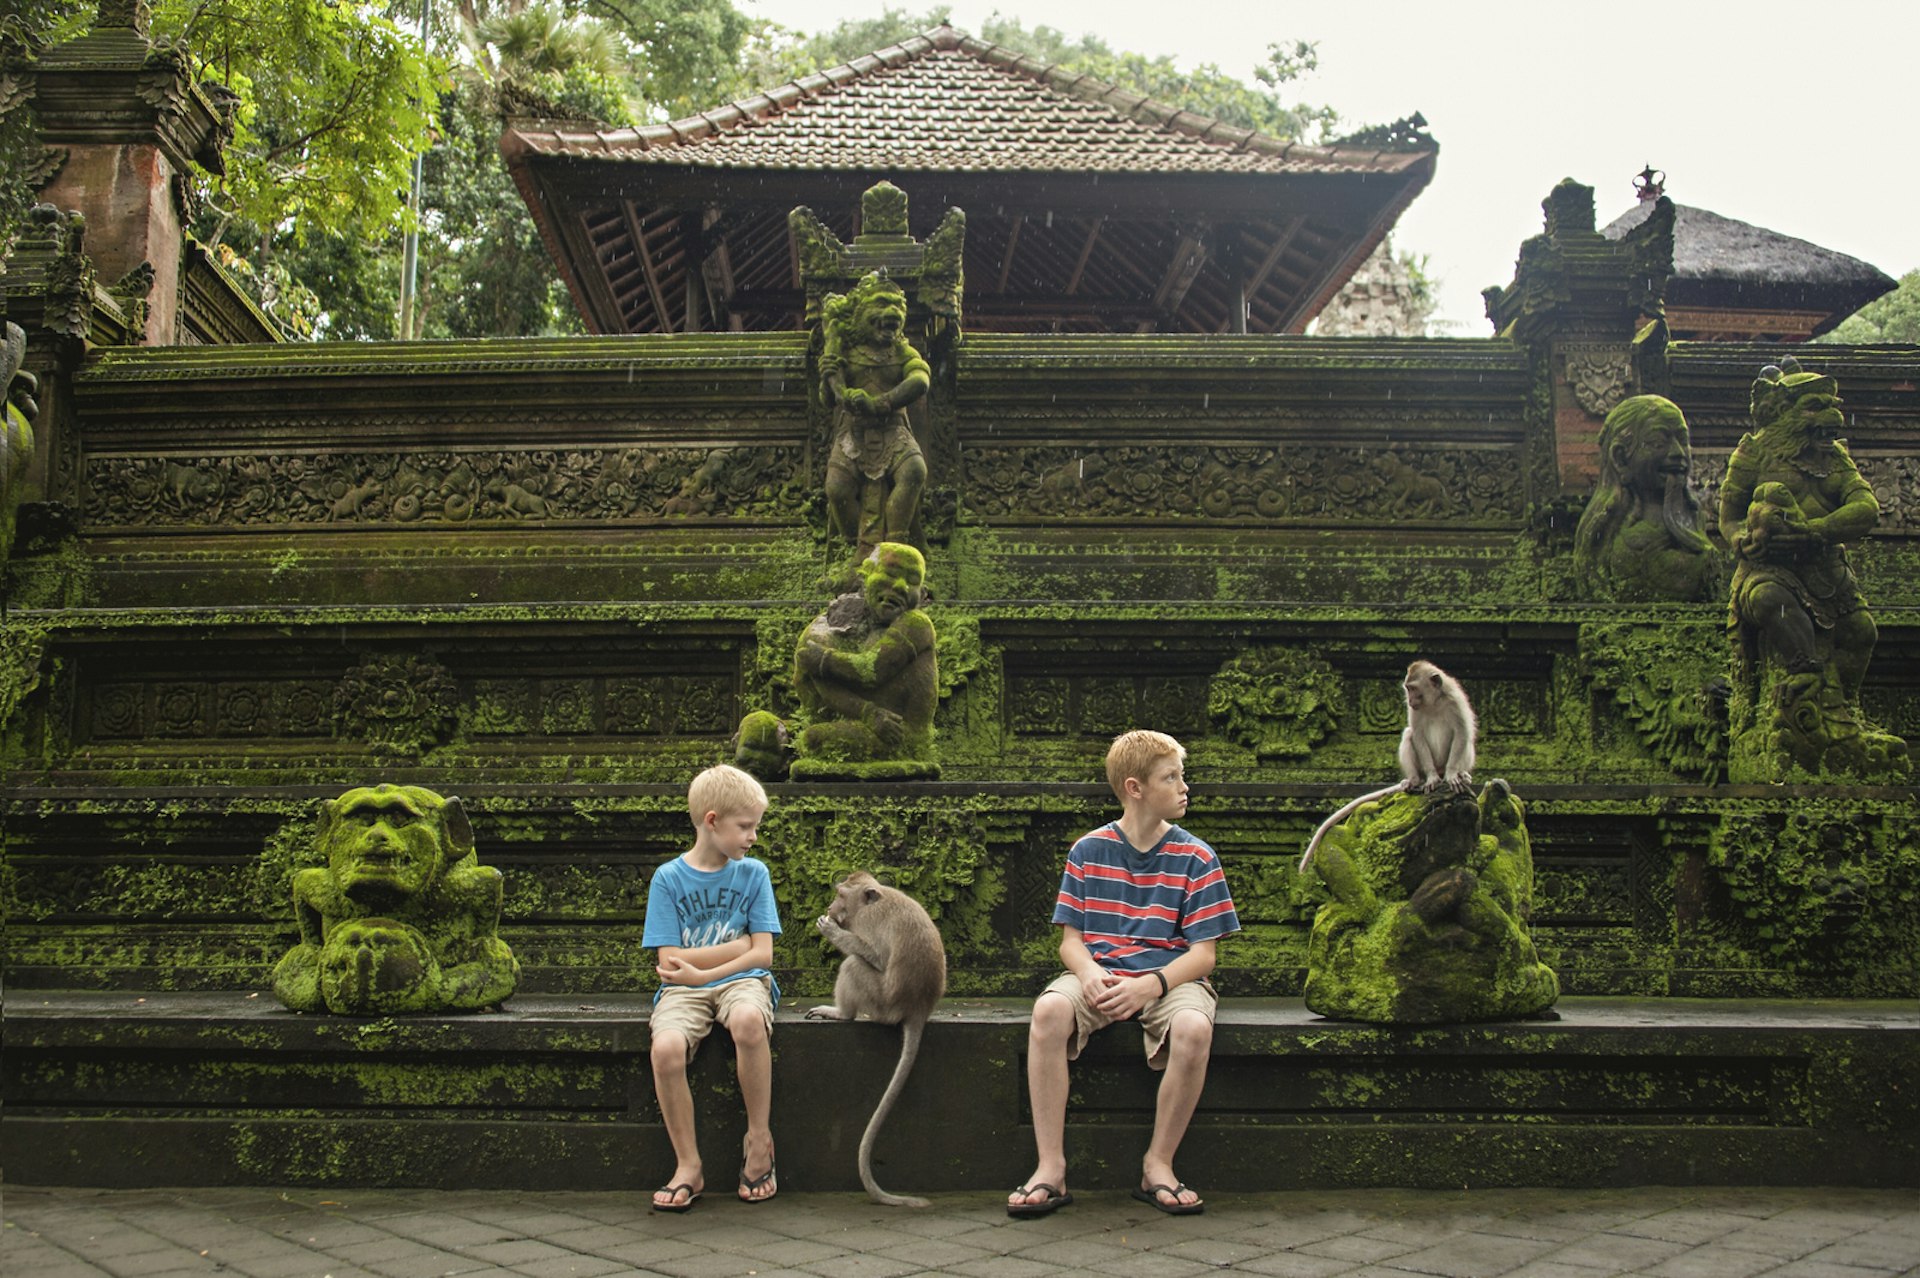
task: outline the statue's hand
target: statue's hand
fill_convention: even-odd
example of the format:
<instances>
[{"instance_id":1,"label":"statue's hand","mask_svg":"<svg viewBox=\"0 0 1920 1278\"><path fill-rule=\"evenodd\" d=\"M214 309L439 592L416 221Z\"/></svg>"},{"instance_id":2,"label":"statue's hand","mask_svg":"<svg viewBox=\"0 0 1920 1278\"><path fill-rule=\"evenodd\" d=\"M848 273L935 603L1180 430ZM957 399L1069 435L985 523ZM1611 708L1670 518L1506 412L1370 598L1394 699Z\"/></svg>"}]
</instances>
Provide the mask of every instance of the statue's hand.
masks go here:
<instances>
[{"instance_id":1,"label":"statue's hand","mask_svg":"<svg viewBox=\"0 0 1920 1278\"><path fill-rule=\"evenodd\" d=\"M899 746L905 737L905 722L898 713L877 705L870 703L862 713L862 719L882 744L890 748Z\"/></svg>"},{"instance_id":2,"label":"statue's hand","mask_svg":"<svg viewBox=\"0 0 1920 1278\"><path fill-rule=\"evenodd\" d=\"M868 415L879 415L885 411L884 405L872 394L860 388L850 388L842 393L842 402L852 411Z\"/></svg>"},{"instance_id":3,"label":"statue's hand","mask_svg":"<svg viewBox=\"0 0 1920 1278\"><path fill-rule=\"evenodd\" d=\"M1763 560L1771 562L1788 562L1805 556L1820 544L1819 538L1805 531L1775 531L1759 546L1750 548L1749 553L1755 553Z\"/></svg>"},{"instance_id":4,"label":"statue's hand","mask_svg":"<svg viewBox=\"0 0 1920 1278\"><path fill-rule=\"evenodd\" d=\"M828 654L826 649L818 644L808 643L800 649L796 657L796 663L801 673L810 676L818 676L824 668Z\"/></svg>"}]
</instances>

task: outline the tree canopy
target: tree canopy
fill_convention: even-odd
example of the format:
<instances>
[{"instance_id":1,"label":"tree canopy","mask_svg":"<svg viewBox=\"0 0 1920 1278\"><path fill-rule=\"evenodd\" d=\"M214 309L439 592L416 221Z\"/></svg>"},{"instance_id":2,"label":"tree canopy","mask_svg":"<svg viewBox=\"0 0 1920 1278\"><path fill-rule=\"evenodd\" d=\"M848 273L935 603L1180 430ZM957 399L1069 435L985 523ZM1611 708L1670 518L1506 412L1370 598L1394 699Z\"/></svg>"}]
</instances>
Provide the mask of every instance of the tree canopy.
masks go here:
<instances>
[{"instance_id":1,"label":"tree canopy","mask_svg":"<svg viewBox=\"0 0 1920 1278\"><path fill-rule=\"evenodd\" d=\"M1816 340L1831 343L1920 345L1920 268L1902 276L1896 289L1883 295L1844 320L1831 331Z\"/></svg>"}]
</instances>

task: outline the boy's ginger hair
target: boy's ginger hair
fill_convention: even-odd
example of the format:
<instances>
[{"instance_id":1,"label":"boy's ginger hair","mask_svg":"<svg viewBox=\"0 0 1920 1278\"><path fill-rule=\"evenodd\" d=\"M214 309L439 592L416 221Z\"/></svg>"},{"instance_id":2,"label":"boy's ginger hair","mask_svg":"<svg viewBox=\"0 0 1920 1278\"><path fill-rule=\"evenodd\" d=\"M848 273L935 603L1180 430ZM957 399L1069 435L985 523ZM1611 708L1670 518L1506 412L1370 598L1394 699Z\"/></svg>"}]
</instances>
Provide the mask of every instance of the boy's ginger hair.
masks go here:
<instances>
[{"instance_id":1,"label":"boy's ginger hair","mask_svg":"<svg viewBox=\"0 0 1920 1278\"><path fill-rule=\"evenodd\" d=\"M696 827L700 826L706 812L711 811L721 817L755 808L764 809L768 804L768 797L760 782L748 773L732 765L718 764L698 774L689 785L688 802L690 818Z\"/></svg>"},{"instance_id":2,"label":"boy's ginger hair","mask_svg":"<svg viewBox=\"0 0 1920 1278\"><path fill-rule=\"evenodd\" d=\"M1125 797L1124 782L1130 778L1146 781L1155 763L1170 756L1184 762L1186 748L1170 735L1153 730L1137 729L1122 734L1113 741L1106 757L1106 774L1111 788L1124 803Z\"/></svg>"}]
</instances>

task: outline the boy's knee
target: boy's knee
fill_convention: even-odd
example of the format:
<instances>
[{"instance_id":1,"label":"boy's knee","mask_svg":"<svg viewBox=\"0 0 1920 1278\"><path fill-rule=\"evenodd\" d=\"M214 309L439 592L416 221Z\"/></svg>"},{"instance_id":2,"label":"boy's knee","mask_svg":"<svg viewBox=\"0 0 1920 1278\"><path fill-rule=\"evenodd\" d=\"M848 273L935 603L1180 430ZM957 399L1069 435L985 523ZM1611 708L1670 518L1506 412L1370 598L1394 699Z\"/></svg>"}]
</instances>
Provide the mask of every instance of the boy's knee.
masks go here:
<instances>
[{"instance_id":1,"label":"boy's knee","mask_svg":"<svg viewBox=\"0 0 1920 1278\"><path fill-rule=\"evenodd\" d=\"M678 1031L667 1030L655 1032L652 1036L650 1047L650 1058L654 1069L682 1069L686 1066L690 1053L690 1046L687 1037Z\"/></svg>"},{"instance_id":2,"label":"boy's knee","mask_svg":"<svg viewBox=\"0 0 1920 1278\"><path fill-rule=\"evenodd\" d=\"M735 1011L727 1018L726 1026L737 1048L756 1047L769 1041L768 1029L763 1015L757 1009L743 1008Z\"/></svg>"},{"instance_id":3,"label":"boy's knee","mask_svg":"<svg viewBox=\"0 0 1920 1278\"><path fill-rule=\"evenodd\" d=\"M1198 1012L1184 1011L1175 1016L1169 1028L1169 1048L1171 1053L1188 1057L1204 1057L1210 1054L1213 1024L1206 1016Z\"/></svg>"},{"instance_id":4,"label":"boy's knee","mask_svg":"<svg viewBox=\"0 0 1920 1278\"><path fill-rule=\"evenodd\" d=\"M1069 999L1056 994L1044 994L1036 1000L1030 1022L1030 1038L1050 1045L1065 1038L1073 1031L1075 1024L1075 1011Z\"/></svg>"}]
</instances>

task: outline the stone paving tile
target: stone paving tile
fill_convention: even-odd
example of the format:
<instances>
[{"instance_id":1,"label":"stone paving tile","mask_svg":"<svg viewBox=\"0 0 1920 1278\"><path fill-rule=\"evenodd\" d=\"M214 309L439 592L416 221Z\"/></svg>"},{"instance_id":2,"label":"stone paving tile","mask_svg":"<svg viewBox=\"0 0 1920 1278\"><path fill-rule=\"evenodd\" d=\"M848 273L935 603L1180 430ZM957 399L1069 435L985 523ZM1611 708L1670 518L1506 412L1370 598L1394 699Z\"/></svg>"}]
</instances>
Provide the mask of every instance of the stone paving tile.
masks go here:
<instances>
[{"instance_id":1,"label":"stone paving tile","mask_svg":"<svg viewBox=\"0 0 1920 1278\"><path fill-rule=\"evenodd\" d=\"M503 1267L513 1267L557 1257L567 1257L574 1253L535 1239L517 1238L462 1249L462 1254Z\"/></svg>"},{"instance_id":2,"label":"stone paving tile","mask_svg":"<svg viewBox=\"0 0 1920 1278\"><path fill-rule=\"evenodd\" d=\"M1099 1272L1105 1275L1114 1275L1118 1278L1194 1278L1198 1274L1216 1272L1225 1267L1198 1260L1171 1257L1159 1252L1142 1252L1127 1259L1100 1266Z\"/></svg>"},{"instance_id":3,"label":"stone paving tile","mask_svg":"<svg viewBox=\"0 0 1920 1278\"><path fill-rule=\"evenodd\" d=\"M1509 1272L1502 1278L1593 1278L1601 1271L1548 1258L1523 1265Z\"/></svg>"},{"instance_id":4,"label":"stone paving tile","mask_svg":"<svg viewBox=\"0 0 1920 1278\"><path fill-rule=\"evenodd\" d=\"M951 1267L950 1272L972 1278L1052 1278L1065 1272L1062 1268L1041 1262L1003 1256L980 1261L966 1262Z\"/></svg>"},{"instance_id":5,"label":"stone paving tile","mask_svg":"<svg viewBox=\"0 0 1920 1278\"><path fill-rule=\"evenodd\" d=\"M1329 1278L1350 1273L1356 1267L1354 1262L1304 1253L1283 1252L1240 1263L1234 1268L1279 1278Z\"/></svg>"},{"instance_id":6,"label":"stone paving tile","mask_svg":"<svg viewBox=\"0 0 1920 1278\"><path fill-rule=\"evenodd\" d=\"M1610 1233L1600 1233L1551 1253L1553 1260L1601 1270L1613 1274L1634 1273L1688 1251L1687 1245L1652 1239L1639 1238Z\"/></svg>"},{"instance_id":7,"label":"stone paving tile","mask_svg":"<svg viewBox=\"0 0 1920 1278\"><path fill-rule=\"evenodd\" d=\"M1229 1267L1241 1261L1254 1258L1263 1253L1262 1247L1244 1241L1214 1238L1183 1240L1154 1247L1151 1254L1200 1262L1222 1268Z\"/></svg>"},{"instance_id":8,"label":"stone paving tile","mask_svg":"<svg viewBox=\"0 0 1920 1278\"><path fill-rule=\"evenodd\" d=\"M711 1249L698 1244L676 1239L653 1239L603 1249L600 1254L633 1266L658 1270L660 1263L708 1255Z\"/></svg>"},{"instance_id":9,"label":"stone paving tile","mask_svg":"<svg viewBox=\"0 0 1920 1278\"><path fill-rule=\"evenodd\" d=\"M1902 1270L1864 1268L1803 1259L1792 1261L1766 1272L1766 1278L1887 1278L1891 1275L1905 1276L1920 1273L1920 1267Z\"/></svg>"},{"instance_id":10,"label":"stone paving tile","mask_svg":"<svg viewBox=\"0 0 1920 1278\"><path fill-rule=\"evenodd\" d=\"M743 1266L740 1256L728 1253L706 1251L695 1255L642 1262L648 1270L676 1278L739 1278L749 1266Z\"/></svg>"},{"instance_id":11,"label":"stone paving tile","mask_svg":"<svg viewBox=\"0 0 1920 1278\"><path fill-rule=\"evenodd\" d=\"M1722 1238L1737 1231L1754 1227L1755 1222L1751 1217L1709 1208L1684 1207L1615 1226L1610 1232L1627 1236L1650 1238L1694 1245Z\"/></svg>"},{"instance_id":12,"label":"stone paving tile","mask_svg":"<svg viewBox=\"0 0 1920 1278\"><path fill-rule=\"evenodd\" d=\"M1002 1255L1018 1252L1041 1241L1032 1231L1020 1226L1031 1223L1009 1221L1005 1226L990 1225L947 1236L946 1241L975 1248L984 1252Z\"/></svg>"},{"instance_id":13,"label":"stone paving tile","mask_svg":"<svg viewBox=\"0 0 1920 1278\"><path fill-rule=\"evenodd\" d=\"M1849 1233L1835 1235L1822 1231L1810 1231L1773 1220L1757 1221L1727 1235L1719 1241L1726 1245L1774 1256L1782 1260L1796 1259L1853 1236Z\"/></svg>"},{"instance_id":14,"label":"stone paving tile","mask_svg":"<svg viewBox=\"0 0 1920 1278\"><path fill-rule=\"evenodd\" d=\"M1126 1247L1088 1240L1068 1239L1041 1243L1017 1252L1020 1257L1066 1267L1083 1268L1097 1268L1108 1262L1119 1262L1133 1253Z\"/></svg>"},{"instance_id":15,"label":"stone paving tile","mask_svg":"<svg viewBox=\"0 0 1920 1278\"><path fill-rule=\"evenodd\" d=\"M512 1272L532 1278L603 1278L607 1275L631 1273L630 1269L621 1262L601 1257L576 1255L512 1267Z\"/></svg>"},{"instance_id":16,"label":"stone paving tile","mask_svg":"<svg viewBox=\"0 0 1920 1278\"><path fill-rule=\"evenodd\" d=\"M449 1252L429 1251L423 1254L394 1260L368 1263L366 1267L384 1278L443 1278L447 1275L456 1275L496 1271L491 1263Z\"/></svg>"},{"instance_id":17,"label":"stone paving tile","mask_svg":"<svg viewBox=\"0 0 1920 1278\"><path fill-rule=\"evenodd\" d=\"M1807 1255L1809 1260L1868 1268L1880 1268L1898 1271L1920 1260L1920 1250L1911 1239L1880 1234L1876 1231L1861 1234L1849 1239L1831 1244Z\"/></svg>"},{"instance_id":18,"label":"stone paving tile","mask_svg":"<svg viewBox=\"0 0 1920 1278\"><path fill-rule=\"evenodd\" d=\"M812 1239L786 1238L776 1242L729 1248L742 1256L773 1265L792 1267L815 1263L844 1253L841 1248Z\"/></svg>"},{"instance_id":19,"label":"stone paving tile","mask_svg":"<svg viewBox=\"0 0 1920 1278\"><path fill-rule=\"evenodd\" d=\"M439 1250L408 1238L386 1235L370 1241L355 1243L344 1246L328 1246L323 1249L329 1254L356 1265L369 1266L383 1262L402 1260L418 1255L437 1254Z\"/></svg>"},{"instance_id":20,"label":"stone paving tile","mask_svg":"<svg viewBox=\"0 0 1920 1278\"><path fill-rule=\"evenodd\" d=\"M1275 1221L1250 1228L1236 1230L1224 1236L1234 1241L1253 1246L1264 1252L1271 1252L1294 1248L1333 1237L1342 1236L1344 1232L1311 1219L1290 1219L1283 1217Z\"/></svg>"},{"instance_id":21,"label":"stone paving tile","mask_svg":"<svg viewBox=\"0 0 1920 1278\"><path fill-rule=\"evenodd\" d=\"M875 1253L883 1258L913 1262L930 1271L944 1271L955 1265L974 1260L994 1258L992 1254L981 1249L945 1240L923 1240L907 1246L882 1250Z\"/></svg>"},{"instance_id":22,"label":"stone paving tile","mask_svg":"<svg viewBox=\"0 0 1920 1278\"><path fill-rule=\"evenodd\" d=\"M589 1253L635 1241L647 1235L644 1230L631 1225L591 1222L577 1228L540 1235L544 1241L575 1251Z\"/></svg>"},{"instance_id":23,"label":"stone paving tile","mask_svg":"<svg viewBox=\"0 0 1920 1278\"><path fill-rule=\"evenodd\" d=\"M1507 1272L1555 1250L1557 1244L1495 1235L1475 1233L1450 1238L1431 1246L1381 1262L1388 1267L1424 1274L1442 1275L1446 1278L1482 1278Z\"/></svg>"},{"instance_id":24,"label":"stone paving tile","mask_svg":"<svg viewBox=\"0 0 1920 1278\"><path fill-rule=\"evenodd\" d=\"M1780 1263L1777 1258L1753 1252L1743 1252L1728 1248L1694 1249L1641 1271L1650 1278L1750 1278L1776 1269Z\"/></svg>"},{"instance_id":25,"label":"stone paving tile","mask_svg":"<svg viewBox=\"0 0 1920 1278\"><path fill-rule=\"evenodd\" d=\"M1406 1245L1354 1234L1324 1240L1299 1247L1296 1251L1346 1260L1358 1264L1370 1264L1408 1253L1415 1249Z\"/></svg>"},{"instance_id":26,"label":"stone paving tile","mask_svg":"<svg viewBox=\"0 0 1920 1278\"><path fill-rule=\"evenodd\" d=\"M819 1275L823 1278L902 1278L906 1275L923 1272L919 1267L908 1263L885 1259L872 1255L851 1255L820 1264L801 1266L804 1271Z\"/></svg>"}]
</instances>

